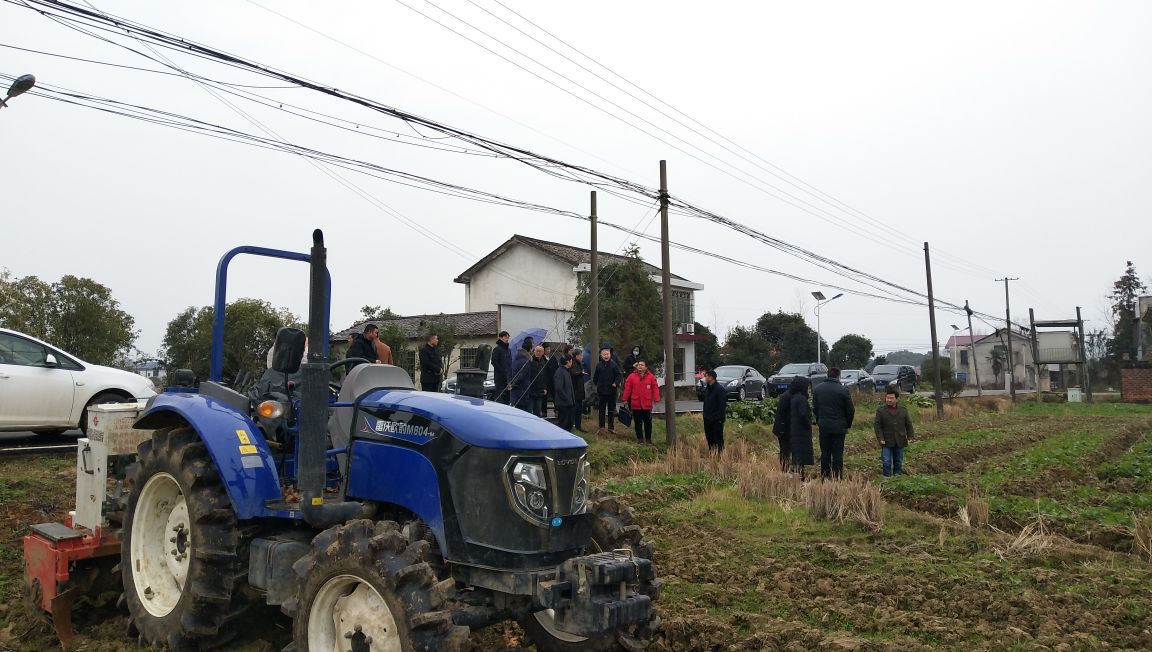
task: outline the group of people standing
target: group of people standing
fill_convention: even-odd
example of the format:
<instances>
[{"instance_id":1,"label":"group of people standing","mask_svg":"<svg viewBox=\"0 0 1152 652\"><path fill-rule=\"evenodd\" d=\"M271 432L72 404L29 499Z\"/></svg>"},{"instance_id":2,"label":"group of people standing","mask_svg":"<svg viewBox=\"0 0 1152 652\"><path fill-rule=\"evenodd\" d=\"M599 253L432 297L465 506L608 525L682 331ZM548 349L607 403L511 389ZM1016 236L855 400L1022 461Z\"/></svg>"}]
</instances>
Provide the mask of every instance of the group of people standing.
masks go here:
<instances>
[{"instance_id":1,"label":"group of people standing","mask_svg":"<svg viewBox=\"0 0 1152 652\"><path fill-rule=\"evenodd\" d=\"M509 332L501 330L492 354L493 375L496 392L496 401L522 409L540 417L546 416L549 400L554 405L558 425L566 430L584 432L581 416L585 399L586 372L583 351L568 345L554 355L550 344L535 344L531 337L526 338L514 353L511 349Z\"/></svg>"},{"instance_id":2,"label":"group of people standing","mask_svg":"<svg viewBox=\"0 0 1152 652\"><path fill-rule=\"evenodd\" d=\"M818 427L820 454L820 478L843 478L843 457L846 434L851 429L855 415L855 405L849 390L840 383L840 369L831 368L825 381L812 388L808 379L800 377L794 379L786 392L779 397L773 428L778 440L781 471L797 472L804 480L807 467L814 466L813 425ZM882 472L885 477L903 473L904 450L915 433L909 413L898 401L898 391L895 387L886 389L885 403L877 409L874 419L874 431L881 449ZM811 407L808 401L811 388Z\"/></svg>"}]
</instances>

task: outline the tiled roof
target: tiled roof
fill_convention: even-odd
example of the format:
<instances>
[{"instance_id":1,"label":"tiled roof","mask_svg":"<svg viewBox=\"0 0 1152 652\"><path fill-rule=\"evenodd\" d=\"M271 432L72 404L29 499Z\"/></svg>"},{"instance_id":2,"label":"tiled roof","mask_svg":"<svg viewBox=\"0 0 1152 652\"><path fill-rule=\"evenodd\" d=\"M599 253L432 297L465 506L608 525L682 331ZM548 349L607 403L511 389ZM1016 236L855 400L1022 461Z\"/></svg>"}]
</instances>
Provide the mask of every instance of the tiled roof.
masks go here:
<instances>
[{"instance_id":1,"label":"tiled roof","mask_svg":"<svg viewBox=\"0 0 1152 652\"><path fill-rule=\"evenodd\" d=\"M973 341L973 336L969 335L952 335L947 341L945 345L946 350L955 346L969 346ZM985 337L981 335L976 337L979 339Z\"/></svg>"},{"instance_id":2,"label":"tiled roof","mask_svg":"<svg viewBox=\"0 0 1152 652\"><path fill-rule=\"evenodd\" d=\"M493 336L497 335L497 311L483 311L468 313L419 315L380 320L360 320L350 327L333 335L335 340L343 340L353 333L362 332L364 325L371 322L380 326L391 324L398 326L402 334L411 339L417 339L423 336L426 325L430 322L440 322L449 321L455 324L457 336L464 337Z\"/></svg>"},{"instance_id":3,"label":"tiled roof","mask_svg":"<svg viewBox=\"0 0 1152 652\"><path fill-rule=\"evenodd\" d=\"M591 263L591 250L560 243L542 240L516 234L462 273L454 281L460 283L467 283L476 272L483 267L516 244L521 244L535 248L573 266ZM614 264L621 263L627 260L626 256L600 251L599 255L602 264ZM645 262L644 267L649 274L661 274L661 268ZM680 280L688 280L672 273L671 277Z\"/></svg>"}]
</instances>

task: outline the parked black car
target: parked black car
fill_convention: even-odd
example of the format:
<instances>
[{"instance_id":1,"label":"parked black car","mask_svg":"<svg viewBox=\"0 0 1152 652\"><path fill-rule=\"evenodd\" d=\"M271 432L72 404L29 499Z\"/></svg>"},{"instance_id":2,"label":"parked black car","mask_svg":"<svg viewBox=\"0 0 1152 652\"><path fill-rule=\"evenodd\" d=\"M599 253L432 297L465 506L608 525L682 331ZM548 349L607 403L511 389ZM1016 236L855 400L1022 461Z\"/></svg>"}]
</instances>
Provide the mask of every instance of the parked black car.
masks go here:
<instances>
[{"instance_id":1,"label":"parked black car","mask_svg":"<svg viewBox=\"0 0 1152 652\"><path fill-rule=\"evenodd\" d=\"M494 381L494 370L490 367L486 378L483 383L483 398L487 400L494 400L496 395L496 389ZM441 387L442 392L450 394L458 394L457 383L457 376L453 375L442 382Z\"/></svg>"},{"instance_id":2,"label":"parked black car","mask_svg":"<svg viewBox=\"0 0 1152 652\"><path fill-rule=\"evenodd\" d=\"M724 365L716 368L717 382L726 389L728 399L745 400L749 398L764 399L768 397L768 387L765 377L752 367L741 365ZM702 377L697 384L697 395L699 400L703 400L706 383Z\"/></svg>"},{"instance_id":3,"label":"parked black car","mask_svg":"<svg viewBox=\"0 0 1152 652\"><path fill-rule=\"evenodd\" d=\"M876 391L885 391L890 385L898 387L901 391L911 393L916 391L918 384L918 377L914 368L908 365L877 365L871 373Z\"/></svg>"},{"instance_id":4,"label":"parked black car","mask_svg":"<svg viewBox=\"0 0 1152 652\"><path fill-rule=\"evenodd\" d=\"M851 390L868 391L874 391L875 387L875 382L872 376L862 369L846 369L841 371L841 384Z\"/></svg>"},{"instance_id":5,"label":"parked black car","mask_svg":"<svg viewBox=\"0 0 1152 652\"><path fill-rule=\"evenodd\" d=\"M786 365L769 379L769 393L773 398L785 392L794 378L801 377L809 379L813 385L824 381L827 377L828 367L821 363L792 363Z\"/></svg>"}]
</instances>

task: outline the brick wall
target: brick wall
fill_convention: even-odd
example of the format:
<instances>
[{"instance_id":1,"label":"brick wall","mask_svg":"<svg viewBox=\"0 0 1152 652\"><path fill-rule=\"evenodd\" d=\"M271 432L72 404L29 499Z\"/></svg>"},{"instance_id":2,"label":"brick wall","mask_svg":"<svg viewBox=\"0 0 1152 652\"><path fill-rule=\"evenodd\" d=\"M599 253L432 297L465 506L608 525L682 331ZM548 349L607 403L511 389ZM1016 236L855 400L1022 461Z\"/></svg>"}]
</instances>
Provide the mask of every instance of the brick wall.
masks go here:
<instances>
[{"instance_id":1,"label":"brick wall","mask_svg":"<svg viewBox=\"0 0 1152 652\"><path fill-rule=\"evenodd\" d=\"M1122 368L1120 372L1121 380L1121 397L1124 402L1152 402L1152 368Z\"/></svg>"}]
</instances>

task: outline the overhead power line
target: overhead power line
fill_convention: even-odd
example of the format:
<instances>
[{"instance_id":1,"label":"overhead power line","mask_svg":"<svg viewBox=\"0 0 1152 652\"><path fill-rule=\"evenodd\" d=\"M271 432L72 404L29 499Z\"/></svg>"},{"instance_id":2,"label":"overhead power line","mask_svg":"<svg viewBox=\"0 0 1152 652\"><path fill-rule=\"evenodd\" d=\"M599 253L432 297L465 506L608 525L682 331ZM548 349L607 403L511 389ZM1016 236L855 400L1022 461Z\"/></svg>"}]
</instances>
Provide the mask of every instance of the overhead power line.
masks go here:
<instances>
[{"instance_id":1,"label":"overhead power line","mask_svg":"<svg viewBox=\"0 0 1152 652\"><path fill-rule=\"evenodd\" d=\"M597 188L617 190L655 200L659 193L653 188L590 168L570 163L488 138L374 101L368 98L320 84L262 64L248 60L132 22L57 0L4 0L9 3L29 7L40 7L56 11L52 18L68 23L78 23L119 36L124 33L162 47L290 83L373 110L457 139L477 147L514 160L555 177L578 182ZM674 197L674 204L699 217L731 228L796 257L859 282L882 288L885 293L906 293L920 299L924 294L840 263L770 236ZM962 309L955 304L944 304L954 310ZM76 25L69 25L88 34L92 33Z\"/></svg>"}]
</instances>

